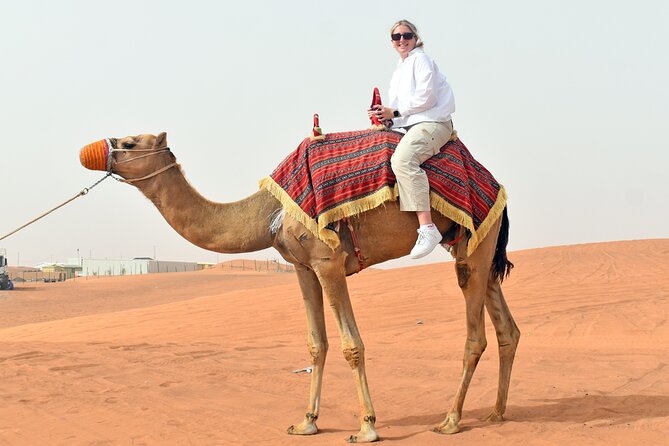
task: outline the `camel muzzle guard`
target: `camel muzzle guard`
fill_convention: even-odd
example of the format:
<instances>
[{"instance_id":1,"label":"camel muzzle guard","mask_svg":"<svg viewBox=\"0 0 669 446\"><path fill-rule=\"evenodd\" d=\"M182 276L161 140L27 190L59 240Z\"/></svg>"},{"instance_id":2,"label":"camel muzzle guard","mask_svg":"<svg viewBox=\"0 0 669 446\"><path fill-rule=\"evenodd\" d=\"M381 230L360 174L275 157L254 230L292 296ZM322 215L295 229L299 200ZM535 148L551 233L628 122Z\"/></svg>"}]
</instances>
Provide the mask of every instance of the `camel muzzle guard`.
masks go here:
<instances>
[{"instance_id":1,"label":"camel muzzle guard","mask_svg":"<svg viewBox=\"0 0 669 446\"><path fill-rule=\"evenodd\" d=\"M158 149L153 148L149 149L141 149L137 148L127 149L117 148L117 139L113 138L108 138L94 142L83 147L80 151L80 163L86 168L90 170L106 171L108 175L121 182L131 183L153 177L177 165L176 161L141 178L126 179L115 177L112 171L113 153L118 152L144 152L143 154L117 162L117 164L127 163L142 158L158 154L170 150L168 146L162 147Z\"/></svg>"}]
</instances>

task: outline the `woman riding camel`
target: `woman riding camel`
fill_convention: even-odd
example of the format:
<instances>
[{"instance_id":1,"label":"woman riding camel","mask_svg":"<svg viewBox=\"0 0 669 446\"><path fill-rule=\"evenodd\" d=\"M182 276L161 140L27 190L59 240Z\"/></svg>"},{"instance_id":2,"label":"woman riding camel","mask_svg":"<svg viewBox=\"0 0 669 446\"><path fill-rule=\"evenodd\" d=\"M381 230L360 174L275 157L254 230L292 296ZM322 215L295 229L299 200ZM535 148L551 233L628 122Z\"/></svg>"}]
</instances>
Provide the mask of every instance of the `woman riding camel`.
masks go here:
<instances>
[{"instance_id":1,"label":"woman riding camel","mask_svg":"<svg viewBox=\"0 0 669 446\"><path fill-rule=\"evenodd\" d=\"M368 111L369 117L375 116L382 122L392 120L392 128L404 129L406 133L397 146L391 161L392 169L396 177L399 190L400 210L416 212L419 223L418 238L410 254L411 258L416 259L426 256L438 245L443 236L432 222L428 180L426 174L420 167L422 163L439 152L440 148L450 139L453 129L451 115L455 110L454 96L452 90L445 77L439 70L435 62L423 50L423 42L419 37L417 28L408 20L400 20L393 25L390 32L392 45L399 55L400 59L390 81L388 106L377 105Z\"/></svg>"}]
</instances>

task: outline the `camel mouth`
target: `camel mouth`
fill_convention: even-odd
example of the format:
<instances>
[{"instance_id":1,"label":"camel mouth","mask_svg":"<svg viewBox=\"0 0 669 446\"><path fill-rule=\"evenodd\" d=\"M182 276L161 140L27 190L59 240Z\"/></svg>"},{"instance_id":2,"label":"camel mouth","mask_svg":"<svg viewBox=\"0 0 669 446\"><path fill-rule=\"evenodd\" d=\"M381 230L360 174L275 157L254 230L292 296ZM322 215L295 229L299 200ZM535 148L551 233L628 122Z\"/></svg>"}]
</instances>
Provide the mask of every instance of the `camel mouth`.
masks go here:
<instances>
[{"instance_id":1,"label":"camel mouth","mask_svg":"<svg viewBox=\"0 0 669 446\"><path fill-rule=\"evenodd\" d=\"M84 146L80 151L80 163L86 168L90 170L107 171L107 164L110 150L112 147L112 142L108 139L103 139Z\"/></svg>"}]
</instances>

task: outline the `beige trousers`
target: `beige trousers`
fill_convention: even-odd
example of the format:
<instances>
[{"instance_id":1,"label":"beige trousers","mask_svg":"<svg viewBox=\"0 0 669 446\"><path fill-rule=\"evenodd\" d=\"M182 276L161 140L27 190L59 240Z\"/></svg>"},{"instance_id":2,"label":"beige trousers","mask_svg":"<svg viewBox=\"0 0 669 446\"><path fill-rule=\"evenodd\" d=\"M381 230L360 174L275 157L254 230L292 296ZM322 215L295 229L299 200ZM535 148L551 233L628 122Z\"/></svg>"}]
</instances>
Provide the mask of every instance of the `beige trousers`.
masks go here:
<instances>
[{"instance_id":1,"label":"beige trousers","mask_svg":"<svg viewBox=\"0 0 669 446\"><path fill-rule=\"evenodd\" d=\"M430 211L429 184L426 174L419 166L434 155L438 153L440 148L448 142L453 130L452 120L447 122L421 122L409 127L407 133L399 142L391 159L391 166L397 180L399 191L400 211Z\"/></svg>"}]
</instances>

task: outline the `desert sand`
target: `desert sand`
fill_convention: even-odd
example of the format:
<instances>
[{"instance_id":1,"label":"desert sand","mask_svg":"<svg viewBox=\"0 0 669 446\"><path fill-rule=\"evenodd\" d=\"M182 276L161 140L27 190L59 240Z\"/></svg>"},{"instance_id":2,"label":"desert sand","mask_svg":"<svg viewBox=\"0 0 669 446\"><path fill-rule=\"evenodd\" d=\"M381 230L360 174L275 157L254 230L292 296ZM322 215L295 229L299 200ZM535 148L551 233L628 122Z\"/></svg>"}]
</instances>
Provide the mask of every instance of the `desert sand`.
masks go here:
<instances>
[{"instance_id":1,"label":"desert sand","mask_svg":"<svg viewBox=\"0 0 669 446\"><path fill-rule=\"evenodd\" d=\"M358 430L357 399L350 370L339 349L338 333L331 314L326 307L330 349L326 366L318 436L302 437L287 436L285 428L302 420L307 404L309 374L292 372L308 366L305 317L295 274L231 270L218 267L207 271L125 277L81 278L62 283L18 284L15 291L0 291L0 445L338 445ZM508 255L516 267L502 288L522 334L514 368L505 423L482 423L495 401L497 382L497 346L491 323L487 323L488 347L478 367L466 401L459 435L443 436L429 431L446 416L458 384L465 338L463 301L451 263L445 263L388 270L370 269L349 278L351 296L366 349L368 377L378 419L377 427L384 443L402 445L669 445L669 239L577 245L512 252Z\"/></svg>"}]
</instances>

